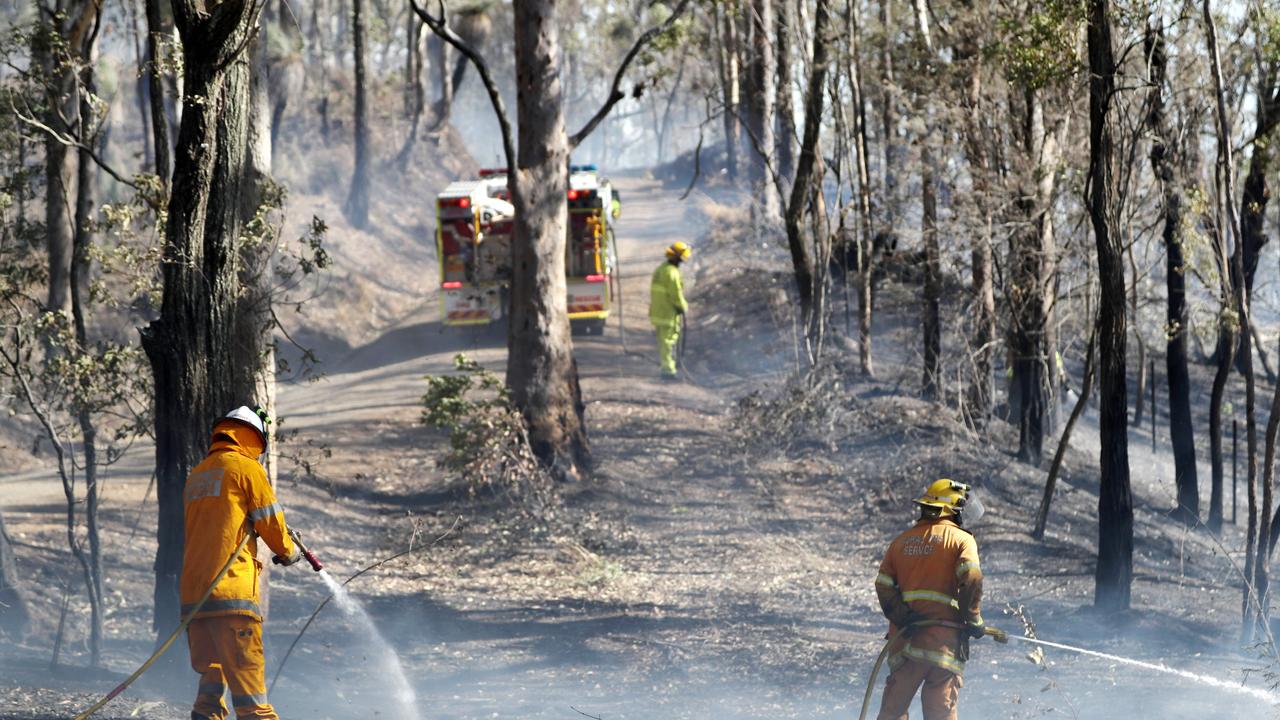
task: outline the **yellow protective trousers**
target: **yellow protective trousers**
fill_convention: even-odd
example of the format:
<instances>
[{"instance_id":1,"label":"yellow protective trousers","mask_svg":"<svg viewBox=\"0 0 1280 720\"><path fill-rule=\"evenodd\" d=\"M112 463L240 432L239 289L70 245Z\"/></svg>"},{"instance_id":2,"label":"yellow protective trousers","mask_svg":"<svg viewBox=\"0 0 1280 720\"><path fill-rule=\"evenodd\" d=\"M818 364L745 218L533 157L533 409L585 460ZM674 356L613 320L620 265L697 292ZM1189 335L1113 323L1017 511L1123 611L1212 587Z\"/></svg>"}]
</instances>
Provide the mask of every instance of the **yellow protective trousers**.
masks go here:
<instances>
[{"instance_id":1,"label":"yellow protective trousers","mask_svg":"<svg viewBox=\"0 0 1280 720\"><path fill-rule=\"evenodd\" d=\"M236 718L280 719L267 700L261 621L241 614L194 619L187 630L192 667L201 676L192 715L192 719L225 720L229 712L222 698L229 688Z\"/></svg>"},{"instance_id":2,"label":"yellow protective trousers","mask_svg":"<svg viewBox=\"0 0 1280 720\"><path fill-rule=\"evenodd\" d=\"M660 325L655 326L662 373L667 376L676 376L677 372L675 352L679 340L680 328L678 324Z\"/></svg>"},{"instance_id":3,"label":"yellow protective trousers","mask_svg":"<svg viewBox=\"0 0 1280 720\"><path fill-rule=\"evenodd\" d=\"M924 720L957 720L959 691L964 682L960 676L935 665L912 659L908 659L892 671L887 680L877 720L908 720L909 706L919 689Z\"/></svg>"}]
</instances>

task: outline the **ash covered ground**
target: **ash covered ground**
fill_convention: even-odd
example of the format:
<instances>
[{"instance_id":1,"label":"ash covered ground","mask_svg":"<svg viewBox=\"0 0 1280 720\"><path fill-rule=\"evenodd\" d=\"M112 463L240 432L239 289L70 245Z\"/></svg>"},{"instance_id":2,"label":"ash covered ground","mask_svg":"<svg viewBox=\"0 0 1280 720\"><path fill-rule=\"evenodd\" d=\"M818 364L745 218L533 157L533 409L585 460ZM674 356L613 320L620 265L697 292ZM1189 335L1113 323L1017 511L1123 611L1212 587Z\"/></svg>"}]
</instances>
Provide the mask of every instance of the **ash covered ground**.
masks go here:
<instances>
[{"instance_id":1,"label":"ash covered ground","mask_svg":"<svg viewBox=\"0 0 1280 720\"><path fill-rule=\"evenodd\" d=\"M871 585L885 544L912 520L909 498L939 475L975 481L984 493L989 513L975 530L983 555L988 621L1018 632L1023 623L1002 609L1024 607L1042 636L1264 688L1266 663L1238 642L1242 529L1228 524L1221 542L1164 518L1174 499L1167 435L1152 454L1148 429L1133 429L1130 443L1137 514L1133 611L1104 617L1091 611L1096 520L1096 413L1087 413L1076 433L1044 543L1028 535L1046 473L1015 461L1016 431L1001 422L975 432L946 407L918 400L916 290L888 276L879 289L875 334L878 380L859 379L847 340L832 337L832 365L812 392L822 406L798 418L779 417L796 362L785 249L756 241L732 198L678 200L679 192L639 176L617 179L627 201L621 229L625 335L613 319L605 336L575 338L598 476L562 488L563 508L548 520L532 519L493 499L468 497L437 464L447 440L419 422L423 374L448 372L458 351L501 373L505 353L501 332L445 332L431 291L397 290L396 313L377 315L357 333L339 331L360 320L319 305L310 337L330 338L323 381L283 384L279 403L285 429L298 432L285 452L311 465L285 464L279 486L289 517L340 578L412 545L423 549L371 572L350 585L395 649L416 693L414 718L764 718L855 717L885 629ZM10 533L36 596L36 630L0 655L0 718L71 717L134 668L149 654L154 505L146 502L150 456L145 448L108 474L105 513L108 631L104 671L85 671L83 607L71 592L62 671L47 670L71 562L65 552L52 476L0 483ZM1275 714L1267 703L1167 676L1054 650L1034 664L1023 647L976 643L961 700L963 718L1257 718ZM331 606L299 642L270 697L284 718L399 718L377 648ZM648 278L666 243L696 241L688 285L692 308L684 384L661 383L645 314ZM297 568L271 571L268 678L326 591L314 574ZM112 703L100 717L183 718L197 678L174 660ZM432 252L397 254L433 278ZM376 287L365 283L347 295L376 298ZM1197 367L1196 383L1207 392L1207 370Z\"/></svg>"}]
</instances>

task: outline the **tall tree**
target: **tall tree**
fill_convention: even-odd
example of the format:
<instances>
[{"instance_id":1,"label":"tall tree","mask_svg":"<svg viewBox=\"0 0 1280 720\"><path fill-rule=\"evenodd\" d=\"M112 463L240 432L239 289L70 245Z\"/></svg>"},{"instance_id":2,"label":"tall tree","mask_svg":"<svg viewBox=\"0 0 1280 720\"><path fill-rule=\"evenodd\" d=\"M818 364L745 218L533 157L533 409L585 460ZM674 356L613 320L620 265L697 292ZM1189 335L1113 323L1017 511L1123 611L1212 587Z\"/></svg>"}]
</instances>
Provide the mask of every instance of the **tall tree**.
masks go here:
<instances>
[{"instance_id":1,"label":"tall tree","mask_svg":"<svg viewBox=\"0 0 1280 720\"><path fill-rule=\"evenodd\" d=\"M354 72L354 166L347 199L344 205L344 215L355 228L366 228L369 222L370 174L370 135L365 45L366 33L363 8L365 0L352 0L352 17Z\"/></svg>"},{"instance_id":2,"label":"tall tree","mask_svg":"<svg viewBox=\"0 0 1280 720\"><path fill-rule=\"evenodd\" d=\"M29 627L30 617L27 596L5 526L2 515L0 515L0 636L16 641L22 637Z\"/></svg>"},{"instance_id":3,"label":"tall tree","mask_svg":"<svg viewBox=\"0 0 1280 720\"><path fill-rule=\"evenodd\" d=\"M585 424L585 412L571 340L567 310L565 276L568 164L569 152L589 136L626 95L621 88L626 71L637 55L681 18L692 0L681 0L664 22L642 33L617 69L604 104L579 131L568 137L565 130L555 0L516 0L514 11L518 135L513 133L501 94L483 57L450 27L447 17L428 14L415 0L409 0L414 11L437 35L469 59L484 85L498 121L508 172L507 181L516 215L513 238L513 264L508 339L507 382L513 401L528 423L530 446L541 462L557 476L569 480L591 472L591 456Z\"/></svg>"},{"instance_id":4,"label":"tall tree","mask_svg":"<svg viewBox=\"0 0 1280 720\"><path fill-rule=\"evenodd\" d=\"M772 173L776 159L774 155L775 78L776 73L774 46L771 36L774 24L773 0L750 0L750 22L751 38L748 68L748 129L752 136L754 151L749 154L749 178L756 201L752 205L752 211L762 222L772 222L779 217L777 188L772 181Z\"/></svg>"},{"instance_id":5,"label":"tall tree","mask_svg":"<svg viewBox=\"0 0 1280 720\"><path fill-rule=\"evenodd\" d=\"M963 145L971 176L973 203L977 211L979 225L971 240L972 282L971 286L973 327L970 345L973 367L967 399L972 417L979 423L984 423L990 416L994 404L993 361L996 338L996 312L994 286L993 226L992 191L994 176L988 150L988 134L984 125L985 109L983 99L984 58L982 45L986 18L968 2L969 18L962 18L963 26L952 55L963 82L961 101L963 113Z\"/></svg>"},{"instance_id":6,"label":"tall tree","mask_svg":"<svg viewBox=\"0 0 1280 720\"><path fill-rule=\"evenodd\" d=\"M803 326L808 337L817 320L816 295L814 266L806 247L802 225L815 186L821 179L817 171L820 148L821 122L823 117L830 46L829 30L830 12L829 0L816 0L813 21L813 47L806 93L803 132L796 174L784 215L787 239L797 286Z\"/></svg>"},{"instance_id":7,"label":"tall tree","mask_svg":"<svg viewBox=\"0 0 1280 720\"><path fill-rule=\"evenodd\" d=\"M164 31L160 6L161 0L145 0L145 10L147 31L146 52L147 64L145 70L147 82L150 117L150 125L153 136L154 158L154 172L160 179L163 186L167 189L170 181L171 165L170 130L166 110L163 78L164 72L159 59L159 47Z\"/></svg>"},{"instance_id":8,"label":"tall tree","mask_svg":"<svg viewBox=\"0 0 1280 720\"><path fill-rule=\"evenodd\" d=\"M783 192L789 190L790 181L795 169L795 150L797 135L792 87L793 69L792 61L793 17L793 0L777 0L775 16L775 30L774 51L776 62L775 142L777 162L777 171L783 182Z\"/></svg>"},{"instance_id":9,"label":"tall tree","mask_svg":"<svg viewBox=\"0 0 1280 720\"><path fill-rule=\"evenodd\" d=\"M252 395L255 365L236 355L236 315L240 294L240 260L236 245L240 232L249 125L250 65L243 56L253 39L260 6L248 0L226 0L210 8L203 0L174 0L173 10L182 45L184 76L183 110L178 137L162 260L163 295L160 316L142 331L142 343L152 367L156 396L155 421L158 520L155 571L154 628L165 635L177 624L179 616L178 581L182 565L184 538L182 493L188 471L203 458L214 419Z\"/></svg>"},{"instance_id":10,"label":"tall tree","mask_svg":"<svg viewBox=\"0 0 1280 720\"><path fill-rule=\"evenodd\" d=\"M1100 398L1099 433L1101 437L1099 507L1099 539L1095 583L1095 606L1108 611L1129 609L1132 577L1133 517L1127 439L1125 276L1122 254L1122 240L1113 227L1114 182L1114 134L1110 116L1115 94L1116 63L1112 37L1112 6L1110 0L1089 0L1087 24L1089 83L1090 157L1088 187L1088 209L1096 245L1101 297L1098 323Z\"/></svg>"},{"instance_id":11,"label":"tall tree","mask_svg":"<svg viewBox=\"0 0 1280 720\"><path fill-rule=\"evenodd\" d=\"M1144 42L1150 85L1149 113L1146 120L1152 136L1150 162L1162 194L1163 238L1166 255L1166 365L1169 411L1170 435L1174 457L1177 500L1174 516L1189 524L1199 523L1199 495L1195 443L1190 400L1190 381L1187 352L1188 315L1186 301L1186 262L1183 251L1186 240L1183 226L1187 203L1185 189L1187 185L1186 155L1195 149L1183 149L1171 124L1165 97L1168 85L1167 52L1163 26L1158 21L1148 27Z\"/></svg>"},{"instance_id":12,"label":"tall tree","mask_svg":"<svg viewBox=\"0 0 1280 720\"><path fill-rule=\"evenodd\" d=\"M849 0L846 9L846 23L850 37L849 60L847 72L852 94L859 206L858 240L857 245L858 257L859 358L860 372L869 377L874 374L871 333L873 308L872 301L872 289L874 257L872 251L873 242L868 132L861 43L863 26L859 0Z\"/></svg>"}]
</instances>

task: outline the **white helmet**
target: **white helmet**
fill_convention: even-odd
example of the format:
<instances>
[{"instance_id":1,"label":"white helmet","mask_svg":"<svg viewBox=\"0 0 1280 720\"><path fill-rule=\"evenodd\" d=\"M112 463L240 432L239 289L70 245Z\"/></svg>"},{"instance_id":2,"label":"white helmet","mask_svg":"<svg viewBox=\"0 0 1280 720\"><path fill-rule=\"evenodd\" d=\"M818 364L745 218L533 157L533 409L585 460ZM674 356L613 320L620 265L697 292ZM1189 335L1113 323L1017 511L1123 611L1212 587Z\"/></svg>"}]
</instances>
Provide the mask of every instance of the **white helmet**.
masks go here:
<instances>
[{"instance_id":1,"label":"white helmet","mask_svg":"<svg viewBox=\"0 0 1280 720\"><path fill-rule=\"evenodd\" d=\"M251 427L258 432L265 448L267 444L268 436L266 427L271 421L266 411L256 406L252 408L245 406L240 406L224 416L221 420L232 420L240 422Z\"/></svg>"}]
</instances>

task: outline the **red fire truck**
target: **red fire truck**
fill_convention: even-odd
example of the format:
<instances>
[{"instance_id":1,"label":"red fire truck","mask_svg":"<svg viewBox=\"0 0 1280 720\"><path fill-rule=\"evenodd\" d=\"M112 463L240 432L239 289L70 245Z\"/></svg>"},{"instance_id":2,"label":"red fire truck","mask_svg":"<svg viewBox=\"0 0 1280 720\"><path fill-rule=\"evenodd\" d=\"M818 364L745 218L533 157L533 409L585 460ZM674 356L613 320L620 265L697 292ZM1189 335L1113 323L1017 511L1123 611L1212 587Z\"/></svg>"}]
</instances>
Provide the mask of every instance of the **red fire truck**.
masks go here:
<instances>
[{"instance_id":1,"label":"red fire truck","mask_svg":"<svg viewBox=\"0 0 1280 720\"><path fill-rule=\"evenodd\" d=\"M439 257L443 323L447 326L482 325L500 320L506 315L511 273L511 243L514 209L509 200L504 170L483 170L480 179L454 182L437 196L437 253ZM617 254L613 225L617 212L616 195L607 180L600 179L595 166L573 166L566 194L569 216L566 250L567 309L574 333L601 334L617 298Z\"/></svg>"}]
</instances>

